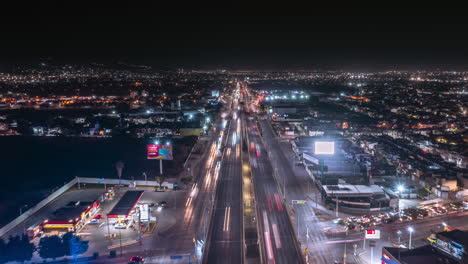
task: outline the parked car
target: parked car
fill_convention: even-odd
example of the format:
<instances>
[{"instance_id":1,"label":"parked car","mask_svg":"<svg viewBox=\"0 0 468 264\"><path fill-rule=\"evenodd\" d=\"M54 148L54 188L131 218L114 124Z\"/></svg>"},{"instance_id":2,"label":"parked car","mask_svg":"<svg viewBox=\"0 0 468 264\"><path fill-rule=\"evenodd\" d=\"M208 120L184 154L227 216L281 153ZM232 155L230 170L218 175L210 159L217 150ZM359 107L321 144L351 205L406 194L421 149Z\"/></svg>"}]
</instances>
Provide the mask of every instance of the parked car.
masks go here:
<instances>
[{"instance_id":1,"label":"parked car","mask_svg":"<svg viewBox=\"0 0 468 264\"><path fill-rule=\"evenodd\" d=\"M161 209L169 207L168 206L166 201L162 201L158 203L158 209Z\"/></svg>"},{"instance_id":2,"label":"parked car","mask_svg":"<svg viewBox=\"0 0 468 264\"><path fill-rule=\"evenodd\" d=\"M144 258L137 256L132 256L129 261L129 264L137 264L144 263Z\"/></svg>"}]
</instances>

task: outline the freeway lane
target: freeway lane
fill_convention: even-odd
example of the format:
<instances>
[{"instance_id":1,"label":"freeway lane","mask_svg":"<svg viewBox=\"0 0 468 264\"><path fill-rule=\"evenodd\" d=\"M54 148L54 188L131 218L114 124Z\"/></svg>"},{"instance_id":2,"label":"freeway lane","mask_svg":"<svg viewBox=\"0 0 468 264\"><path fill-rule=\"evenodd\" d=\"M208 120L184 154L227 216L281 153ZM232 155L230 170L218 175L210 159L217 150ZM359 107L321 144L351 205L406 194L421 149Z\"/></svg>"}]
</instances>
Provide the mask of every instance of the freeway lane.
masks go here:
<instances>
[{"instance_id":1,"label":"freeway lane","mask_svg":"<svg viewBox=\"0 0 468 264\"><path fill-rule=\"evenodd\" d=\"M262 131L264 143L268 146L268 155L273 165L273 169L276 169L277 181L286 191L286 199L287 203L294 211L294 227L303 248L308 248L308 253L309 263L315 263L322 264L332 263L336 260L342 260L343 256L344 246L340 245L333 245L323 243L328 240L323 230L324 227L315 214L312 204L308 198L309 180L304 174L298 174L281 147L281 144L275 135L268 121L264 120L259 120ZM291 200L308 200L308 204L291 206Z\"/></svg>"},{"instance_id":2,"label":"freeway lane","mask_svg":"<svg viewBox=\"0 0 468 264\"><path fill-rule=\"evenodd\" d=\"M227 132L227 137L226 146L223 152L223 159L222 159L215 199L215 207L211 224L210 237L208 240L209 246L207 247L208 253L204 262L209 264L226 263L238 264L243 262L242 229L242 219L241 172L241 160L240 153L241 149L240 130L241 129L237 114L233 114L233 118L230 126ZM235 110L237 107L237 100L235 100L233 105Z\"/></svg>"},{"instance_id":3,"label":"freeway lane","mask_svg":"<svg viewBox=\"0 0 468 264\"><path fill-rule=\"evenodd\" d=\"M284 204L278 189L277 183L273 177L273 170L267 155L266 149L259 138L255 123L251 121L247 121L249 144L253 144L249 151L256 199L258 221L262 236L263 256L267 263L302 263L303 261L300 251L296 246L294 232Z\"/></svg>"}]
</instances>

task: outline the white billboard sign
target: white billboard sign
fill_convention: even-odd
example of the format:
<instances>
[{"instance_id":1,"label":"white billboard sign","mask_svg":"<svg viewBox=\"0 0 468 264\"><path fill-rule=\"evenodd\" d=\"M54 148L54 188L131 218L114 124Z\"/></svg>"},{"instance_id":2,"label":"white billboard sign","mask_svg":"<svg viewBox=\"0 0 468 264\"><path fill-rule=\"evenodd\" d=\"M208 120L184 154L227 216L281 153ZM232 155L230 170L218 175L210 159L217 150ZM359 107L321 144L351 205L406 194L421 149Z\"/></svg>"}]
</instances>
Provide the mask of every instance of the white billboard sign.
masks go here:
<instances>
[{"instance_id":1,"label":"white billboard sign","mask_svg":"<svg viewBox=\"0 0 468 264\"><path fill-rule=\"evenodd\" d=\"M372 229L374 230L366 230L365 233L365 238L368 239L380 239L380 230L376 230Z\"/></svg>"},{"instance_id":2,"label":"white billboard sign","mask_svg":"<svg viewBox=\"0 0 468 264\"><path fill-rule=\"evenodd\" d=\"M317 141L316 143L315 141L314 152L316 154L320 154L331 155L335 153L335 142L323 142Z\"/></svg>"},{"instance_id":3,"label":"white billboard sign","mask_svg":"<svg viewBox=\"0 0 468 264\"><path fill-rule=\"evenodd\" d=\"M148 204L143 204L141 205L140 206L140 220L143 221L148 221L150 217L149 214L149 209Z\"/></svg>"}]
</instances>

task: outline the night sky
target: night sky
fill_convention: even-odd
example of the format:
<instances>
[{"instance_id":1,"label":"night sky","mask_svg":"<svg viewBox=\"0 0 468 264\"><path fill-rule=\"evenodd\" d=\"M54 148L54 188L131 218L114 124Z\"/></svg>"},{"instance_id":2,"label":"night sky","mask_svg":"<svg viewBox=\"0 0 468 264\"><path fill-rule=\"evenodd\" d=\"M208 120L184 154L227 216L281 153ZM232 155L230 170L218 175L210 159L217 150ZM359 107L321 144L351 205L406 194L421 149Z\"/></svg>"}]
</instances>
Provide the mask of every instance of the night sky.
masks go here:
<instances>
[{"instance_id":1,"label":"night sky","mask_svg":"<svg viewBox=\"0 0 468 264\"><path fill-rule=\"evenodd\" d=\"M159 68L244 69L276 70L299 69L311 70L318 69L368 70L405 69L468 69L468 17L463 12L451 9L361 9L310 9L307 17L267 16L251 11L249 15L234 15L226 9L193 8L191 12L154 6L142 8L98 6L75 7L55 6L29 6L24 8L15 8L3 13L0 19L2 26L2 40L0 44L0 58L3 64L20 63L46 58L62 62L114 62L119 61L148 64Z\"/></svg>"}]
</instances>

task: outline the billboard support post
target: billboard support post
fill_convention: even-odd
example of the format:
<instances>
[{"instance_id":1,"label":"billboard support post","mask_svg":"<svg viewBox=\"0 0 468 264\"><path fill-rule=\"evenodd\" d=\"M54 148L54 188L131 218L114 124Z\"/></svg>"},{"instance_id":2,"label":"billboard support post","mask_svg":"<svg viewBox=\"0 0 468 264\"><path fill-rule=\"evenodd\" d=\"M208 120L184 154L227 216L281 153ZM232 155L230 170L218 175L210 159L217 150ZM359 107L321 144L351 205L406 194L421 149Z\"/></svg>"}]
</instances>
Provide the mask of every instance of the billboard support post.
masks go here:
<instances>
[{"instance_id":1,"label":"billboard support post","mask_svg":"<svg viewBox=\"0 0 468 264\"><path fill-rule=\"evenodd\" d=\"M160 161L160 175L164 174L163 173L163 164L162 159L158 160Z\"/></svg>"}]
</instances>

